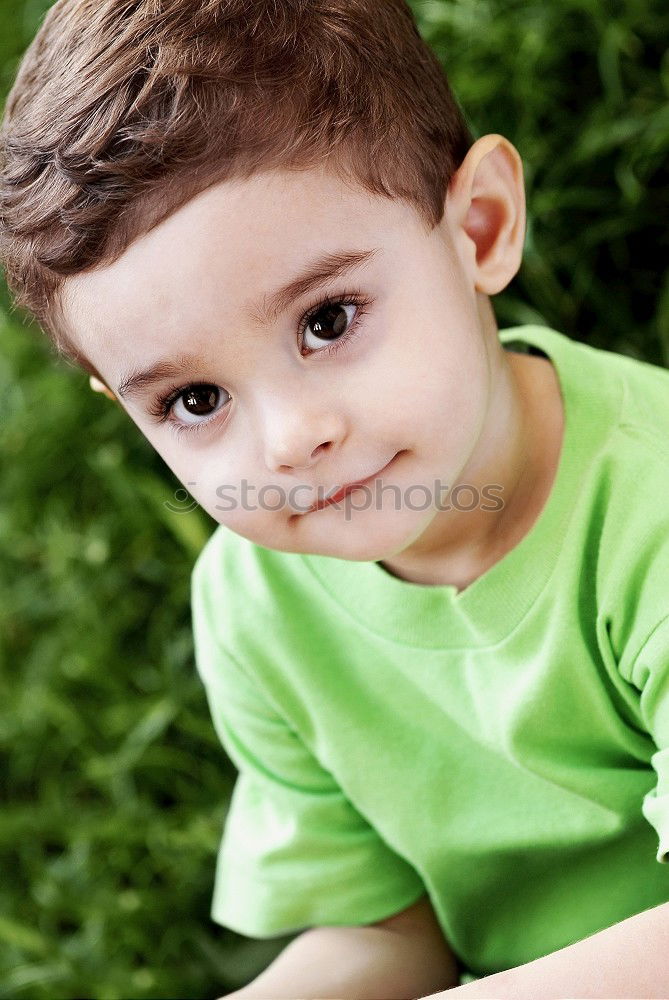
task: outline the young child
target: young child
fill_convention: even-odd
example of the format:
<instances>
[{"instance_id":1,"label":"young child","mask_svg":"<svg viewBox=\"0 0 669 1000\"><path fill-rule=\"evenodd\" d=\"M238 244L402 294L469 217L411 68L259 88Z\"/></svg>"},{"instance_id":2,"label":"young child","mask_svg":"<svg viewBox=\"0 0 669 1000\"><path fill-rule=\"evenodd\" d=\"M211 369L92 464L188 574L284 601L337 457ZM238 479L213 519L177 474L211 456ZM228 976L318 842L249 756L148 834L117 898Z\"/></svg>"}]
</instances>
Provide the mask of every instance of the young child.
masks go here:
<instances>
[{"instance_id":1,"label":"young child","mask_svg":"<svg viewBox=\"0 0 669 1000\"><path fill-rule=\"evenodd\" d=\"M490 300L519 269L526 227L522 164L514 145L496 133L473 140L444 76L401 0L58 0L25 56L5 110L0 188L1 256L14 299L33 314L60 350L123 408L196 500L219 524L193 569L192 588L196 656L220 738L239 771L219 858L213 916L222 925L256 938L301 931L266 971L234 997L415 997L446 990L454 997L669 997L669 991L669 371L581 343L540 325L498 330Z\"/></svg>"}]
</instances>

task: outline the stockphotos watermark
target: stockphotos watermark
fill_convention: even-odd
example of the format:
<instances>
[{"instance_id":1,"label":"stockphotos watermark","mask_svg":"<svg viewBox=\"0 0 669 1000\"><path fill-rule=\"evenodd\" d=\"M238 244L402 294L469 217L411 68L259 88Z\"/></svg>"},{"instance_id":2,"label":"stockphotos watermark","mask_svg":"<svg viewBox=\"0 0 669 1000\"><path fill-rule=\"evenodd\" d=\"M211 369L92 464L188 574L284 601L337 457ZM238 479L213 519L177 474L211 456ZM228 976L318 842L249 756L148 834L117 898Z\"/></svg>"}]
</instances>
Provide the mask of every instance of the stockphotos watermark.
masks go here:
<instances>
[{"instance_id":1,"label":"stockphotos watermark","mask_svg":"<svg viewBox=\"0 0 669 1000\"><path fill-rule=\"evenodd\" d=\"M504 502L498 494L504 492L501 484L485 484L480 488L468 483L458 483L452 487L435 478L433 490L424 484L414 484L402 489L395 484L389 484L378 478L373 484L357 487L338 500L329 500L328 506L345 510L345 520L350 520L353 511L373 509L382 510L389 492L392 496L395 510L406 508L416 511L425 511L432 508L444 511L453 510L468 512L478 509L492 512L502 510ZM299 484L288 489L276 484L266 484L259 488L243 478L240 484L222 484L215 488L216 497L225 502L214 505L214 509L224 512L240 509L251 512L261 510L275 512L287 507L294 513L307 513L313 506L326 500L331 493L319 487L315 499L311 486ZM183 487L174 492L174 501L164 500L165 506L174 513L187 513L199 505ZM196 481L187 481L186 486L197 485Z\"/></svg>"}]
</instances>

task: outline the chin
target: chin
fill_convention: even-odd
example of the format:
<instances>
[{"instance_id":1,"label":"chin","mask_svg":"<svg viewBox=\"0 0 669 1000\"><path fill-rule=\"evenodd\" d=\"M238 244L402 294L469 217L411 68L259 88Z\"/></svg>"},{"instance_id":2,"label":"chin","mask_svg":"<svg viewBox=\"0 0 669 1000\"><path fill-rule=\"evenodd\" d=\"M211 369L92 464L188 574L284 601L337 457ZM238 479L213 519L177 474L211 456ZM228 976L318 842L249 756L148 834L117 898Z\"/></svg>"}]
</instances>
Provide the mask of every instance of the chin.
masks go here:
<instances>
[{"instance_id":1,"label":"chin","mask_svg":"<svg viewBox=\"0 0 669 1000\"><path fill-rule=\"evenodd\" d=\"M355 561L379 561L397 554L413 543L427 527L424 512L420 524L416 524L417 512L351 511L347 521L345 509L330 511L325 508L299 517L294 525L293 549L288 543L286 550L326 556Z\"/></svg>"}]
</instances>

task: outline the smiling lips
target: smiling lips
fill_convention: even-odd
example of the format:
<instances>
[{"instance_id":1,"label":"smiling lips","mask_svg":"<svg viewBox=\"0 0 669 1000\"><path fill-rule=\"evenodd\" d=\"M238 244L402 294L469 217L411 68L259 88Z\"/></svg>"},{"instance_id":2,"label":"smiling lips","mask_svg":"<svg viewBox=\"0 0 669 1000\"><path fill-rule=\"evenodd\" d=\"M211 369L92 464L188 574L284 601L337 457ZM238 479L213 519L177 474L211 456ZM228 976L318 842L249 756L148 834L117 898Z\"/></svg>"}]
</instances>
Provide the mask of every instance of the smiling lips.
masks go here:
<instances>
[{"instance_id":1,"label":"smiling lips","mask_svg":"<svg viewBox=\"0 0 669 1000\"><path fill-rule=\"evenodd\" d=\"M364 479L347 484L330 497L320 500L315 504L310 507L307 513L314 511L319 510L328 505L340 501L350 492L354 489L360 486L366 485L374 480L390 466L395 457L395 455L387 464L374 474Z\"/></svg>"}]
</instances>

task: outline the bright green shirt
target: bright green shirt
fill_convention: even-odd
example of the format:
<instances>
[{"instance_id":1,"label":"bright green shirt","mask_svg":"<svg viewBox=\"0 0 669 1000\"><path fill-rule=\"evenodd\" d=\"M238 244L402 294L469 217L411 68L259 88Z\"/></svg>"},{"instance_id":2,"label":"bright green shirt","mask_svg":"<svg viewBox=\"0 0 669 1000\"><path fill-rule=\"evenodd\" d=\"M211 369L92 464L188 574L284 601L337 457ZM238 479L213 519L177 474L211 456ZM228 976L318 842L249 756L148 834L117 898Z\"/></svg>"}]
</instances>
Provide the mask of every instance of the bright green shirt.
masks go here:
<instances>
[{"instance_id":1,"label":"bright green shirt","mask_svg":"<svg viewBox=\"0 0 669 1000\"><path fill-rule=\"evenodd\" d=\"M500 332L505 347L521 341L543 350L555 364L565 408L565 435L553 489L534 526L510 552L462 591L451 585L421 586L394 577L379 564L269 550L218 526L192 571L192 609L197 662L222 744L239 771L222 839L212 913L215 920L245 935L261 938L320 925L363 924L383 919L428 893L446 937L465 967L478 977L529 962L669 898L669 859L669 370L582 344L543 326L522 326Z\"/></svg>"}]
</instances>

